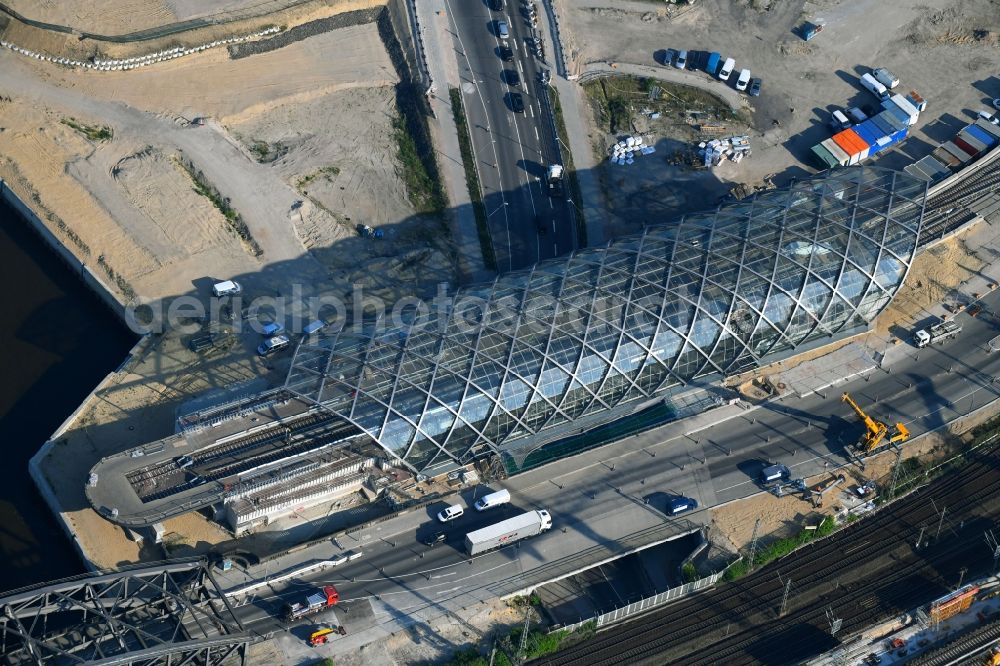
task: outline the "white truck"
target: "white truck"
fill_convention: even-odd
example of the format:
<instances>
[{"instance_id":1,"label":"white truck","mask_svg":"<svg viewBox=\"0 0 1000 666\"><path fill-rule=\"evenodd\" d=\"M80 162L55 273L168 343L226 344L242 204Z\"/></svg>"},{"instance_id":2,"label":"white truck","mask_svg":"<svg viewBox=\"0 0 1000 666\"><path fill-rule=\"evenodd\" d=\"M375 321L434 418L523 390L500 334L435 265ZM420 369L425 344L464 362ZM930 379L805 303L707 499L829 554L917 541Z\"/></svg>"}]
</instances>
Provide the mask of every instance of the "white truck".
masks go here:
<instances>
[{"instance_id":1,"label":"white truck","mask_svg":"<svg viewBox=\"0 0 1000 666\"><path fill-rule=\"evenodd\" d=\"M547 183L549 196L560 197L563 195L563 186L562 182L563 176L563 166L558 164L553 164L548 166L546 179Z\"/></svg>"},{"instance_id":2,"label":"white truck","mask_svg":"<svg viewBox=\"0 0 1000 666\"><path fill-rule=\"evenodd\" d=\"M475 555L507 545L528 537L534 536L551 528L552 522L549 512L545 510L538 510L528 512L466 534L465 545L469 555Z\"/></svg>"},{"instance_id":3,"label":"white truck","mask_svg":"<svg viewBox=\"0 0 1000 666\"><path fill-rule=\"evenodd\" d=\"M934 343L939 343L957 336L962 331L962 326L953 320L940 322L924 329L917 330L914 334L913 339L914 343L918 348L922 348Z\"/></svg>"}]
</instances>

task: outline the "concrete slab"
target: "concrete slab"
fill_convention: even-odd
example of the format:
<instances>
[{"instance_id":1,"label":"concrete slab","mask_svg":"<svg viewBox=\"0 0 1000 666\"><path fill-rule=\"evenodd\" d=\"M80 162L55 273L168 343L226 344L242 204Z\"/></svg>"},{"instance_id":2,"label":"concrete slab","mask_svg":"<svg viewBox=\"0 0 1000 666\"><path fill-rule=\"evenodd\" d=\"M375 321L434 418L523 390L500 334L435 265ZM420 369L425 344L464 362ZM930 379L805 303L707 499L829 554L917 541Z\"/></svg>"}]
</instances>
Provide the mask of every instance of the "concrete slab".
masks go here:
<instances>
[{"instance_id":1,"label":"concrete slab","mask_svg":"<svg viewBox=\"0 0 1000 666\"><path fill-rule=\"evenodd\" d=\"M833 352L781 373L777 381L785 384L787 390L801 398L812 392L820 391L826 388L872 371L878 367L873 351L867 347L856 343L851 343Z\"/></svg>"}]
</instances>

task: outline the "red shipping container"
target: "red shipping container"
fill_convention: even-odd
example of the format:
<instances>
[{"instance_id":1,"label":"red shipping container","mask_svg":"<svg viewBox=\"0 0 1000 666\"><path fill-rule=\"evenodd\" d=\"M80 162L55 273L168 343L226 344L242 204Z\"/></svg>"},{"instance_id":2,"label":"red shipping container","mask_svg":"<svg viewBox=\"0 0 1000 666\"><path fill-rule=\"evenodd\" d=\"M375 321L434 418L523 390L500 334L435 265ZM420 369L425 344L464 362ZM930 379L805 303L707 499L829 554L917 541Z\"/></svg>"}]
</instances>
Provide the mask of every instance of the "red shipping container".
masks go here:
<instances>
[{"instance_id":1,"label":"red shipping container","mask_svg":"<svg viewBox=\"0 0 1000 666\"><path fill-rule=\"evenodd\" d=\"M959 136L955 136L952 140L952 144L953 143L965 152L969 154L971 157L975 157L979 154L979 150L974 147L970 144L965 141Z\"/></svg>"}]
</instances>

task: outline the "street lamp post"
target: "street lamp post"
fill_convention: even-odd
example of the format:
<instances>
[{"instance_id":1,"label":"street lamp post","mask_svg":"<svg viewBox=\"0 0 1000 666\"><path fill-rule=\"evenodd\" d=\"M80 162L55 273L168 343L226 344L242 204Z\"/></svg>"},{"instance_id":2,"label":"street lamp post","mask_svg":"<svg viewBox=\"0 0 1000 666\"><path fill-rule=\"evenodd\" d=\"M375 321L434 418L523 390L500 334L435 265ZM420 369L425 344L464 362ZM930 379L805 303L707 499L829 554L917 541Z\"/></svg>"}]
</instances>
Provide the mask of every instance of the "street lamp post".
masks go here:
<instances>
[{"instance_id":1,"label":"street lamp post","mask_svg":"<svg viewBox=\"0 0 1000 666\"><path fill-rule=\"evenodd\" d=\"M500 210L510 205L509 204L508 202L504 201L502 205L497 207L497 209L487 215L487 220Z\"/></svg>"}]
</instances>

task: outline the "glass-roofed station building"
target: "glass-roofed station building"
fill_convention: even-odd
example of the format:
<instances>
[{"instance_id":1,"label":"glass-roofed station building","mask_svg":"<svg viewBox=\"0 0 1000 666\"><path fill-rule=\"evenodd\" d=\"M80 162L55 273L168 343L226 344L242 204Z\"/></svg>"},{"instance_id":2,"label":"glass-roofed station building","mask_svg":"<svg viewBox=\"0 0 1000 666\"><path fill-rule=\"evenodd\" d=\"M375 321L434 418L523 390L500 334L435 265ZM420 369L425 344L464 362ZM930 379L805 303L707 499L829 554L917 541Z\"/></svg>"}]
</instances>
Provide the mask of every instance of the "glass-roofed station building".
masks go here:
<instances>
[{"instance_id":1,"label":"glass-roofed station building","mask_svg":"<svg viewBox=\"0 0 1000 666\"><path fill-rule=\"evenodd\" d=\"M458 291L448 301L415 308L408 321L371 331L345 330L305 340L297 349L284 389L366 432L393 459L417 471L493 453L522 461L530 452L579 432L582 424L597 424L638 412L696 379L732 375L866 329L900 287L916 252L927 184L905 174L872 166L837 170L707 212L687 216L597 248L586 249Z\"/></svg>"}]
</instances>

